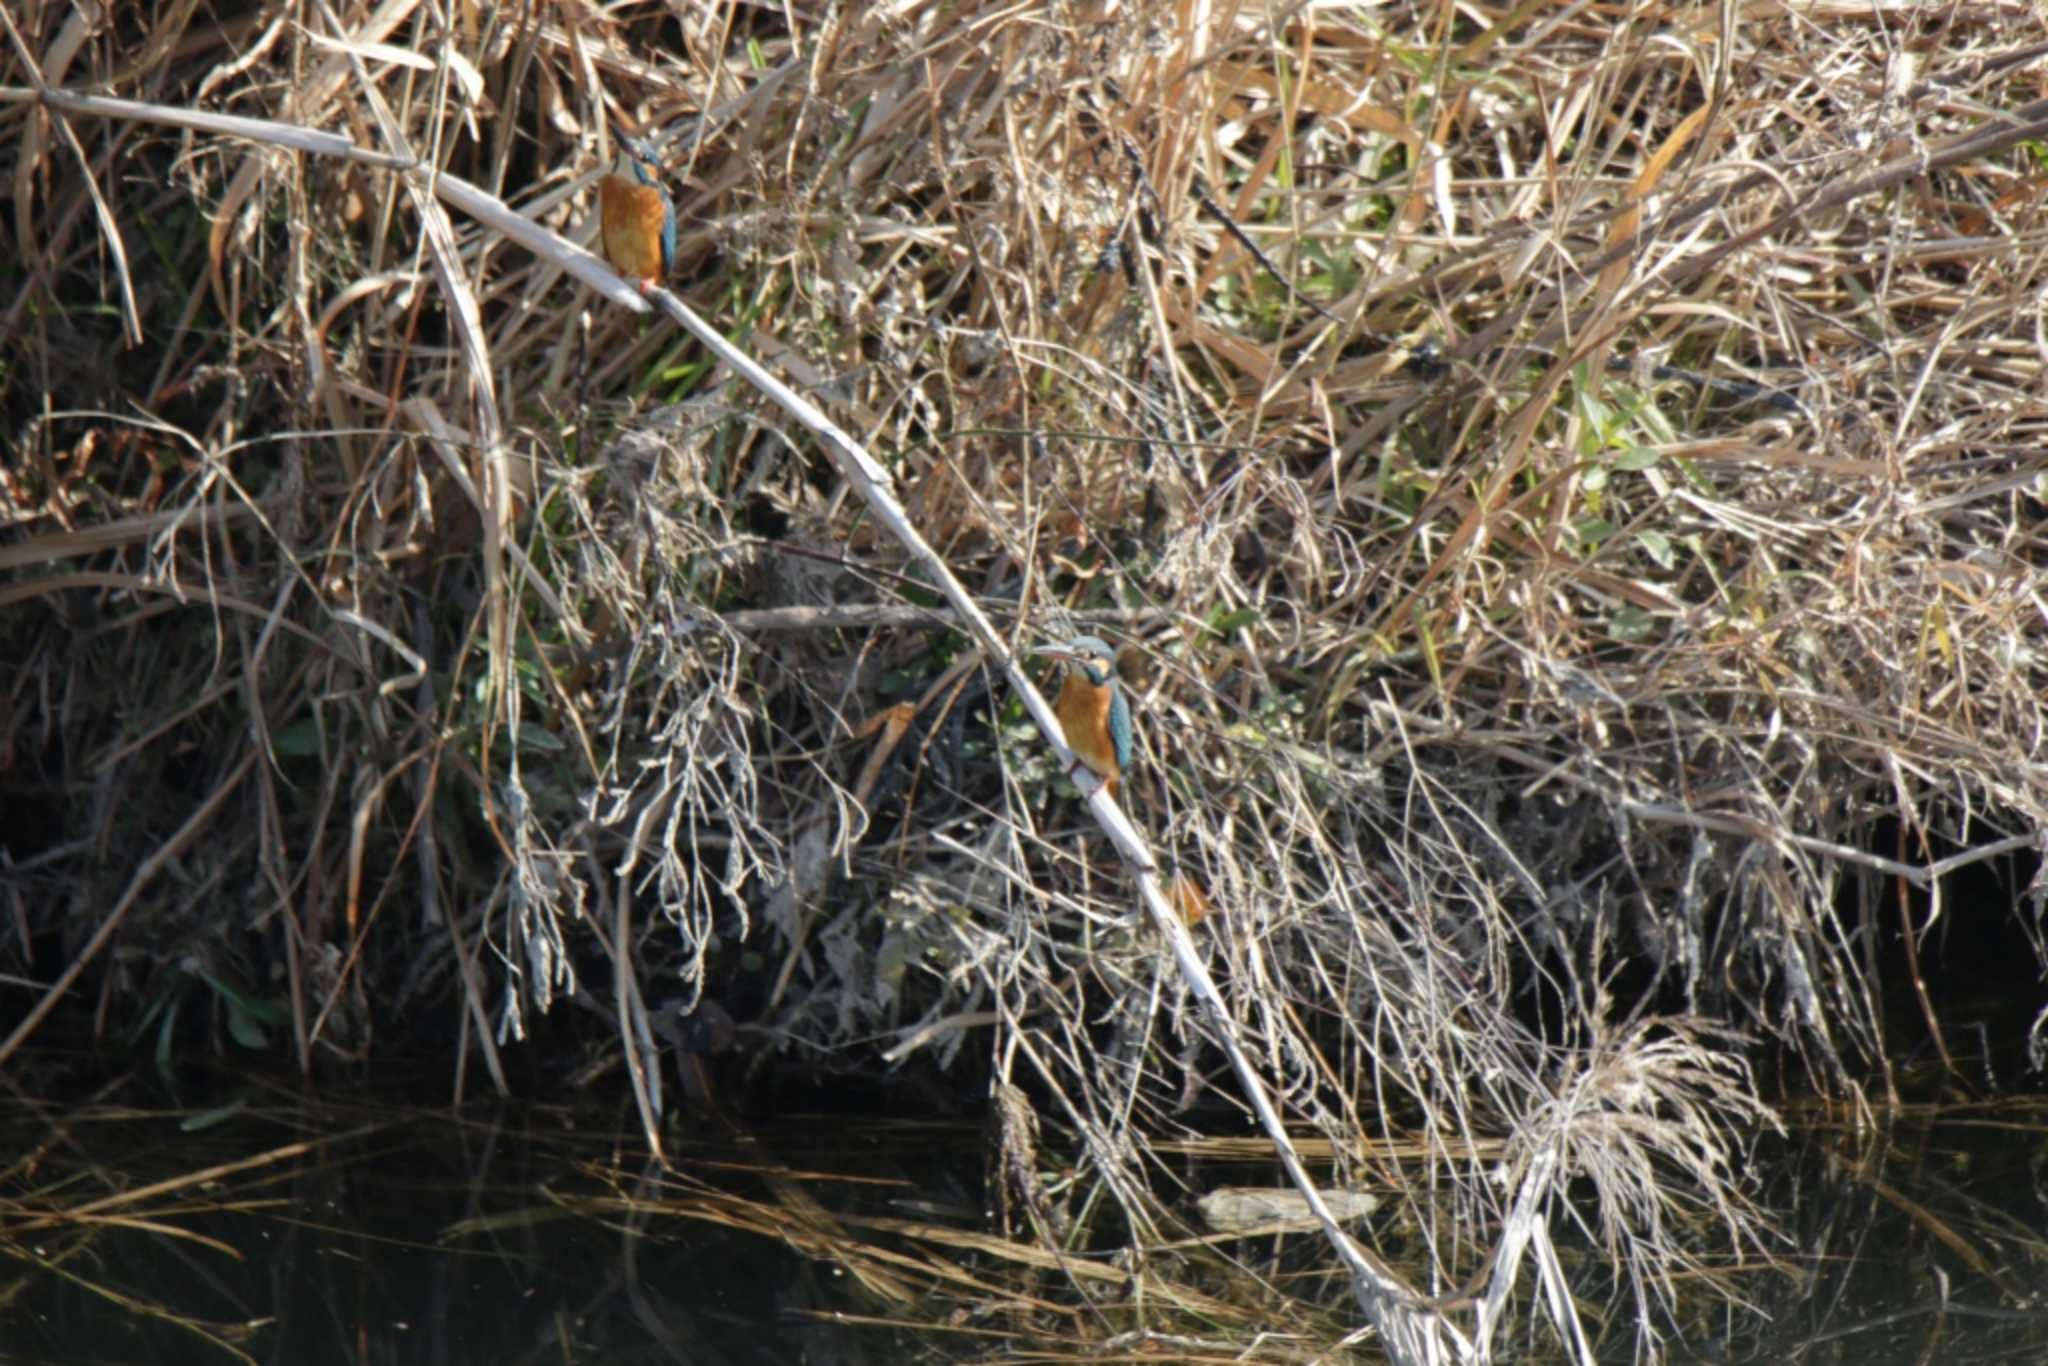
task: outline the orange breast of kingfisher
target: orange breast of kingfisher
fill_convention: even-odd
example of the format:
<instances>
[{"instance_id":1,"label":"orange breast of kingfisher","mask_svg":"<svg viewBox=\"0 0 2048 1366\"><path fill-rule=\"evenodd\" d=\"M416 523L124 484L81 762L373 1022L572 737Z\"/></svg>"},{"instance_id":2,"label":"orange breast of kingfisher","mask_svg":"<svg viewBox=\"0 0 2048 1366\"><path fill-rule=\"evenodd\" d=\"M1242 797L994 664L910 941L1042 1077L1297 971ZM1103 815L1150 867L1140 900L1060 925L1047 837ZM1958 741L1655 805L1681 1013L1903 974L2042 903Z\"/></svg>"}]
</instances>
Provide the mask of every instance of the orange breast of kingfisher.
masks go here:
<instances>
[{"instance_id":1,"label":"orange breast of kingfisher","mask_svg":"<svg viewBox=\"0 0 2048 1366\"><path fill-rule=\"evenodd\" d=\"M630 278L660 282L666 274L662 253L663 232L668 212L666 200L660 190L615 173L606 175L600 183L601 232L606 257L619 272Z\"/></svg>"},{"instance_id":2,"label":"orange breast of kingfisher","mask_svg":"<svg viewBox=\"0 0 2048 1366\"><path fill-rule=\"evenodd\" d=\"M1110 722L1110 713L1113 697L1112 688L1091 684L1078 668L1069 668L1055 705L1055 712L1061 724L1068 748L1097 775L1105 779L1111 796L1115 797L1120 773Z\"/></svg>"}]
</instances>

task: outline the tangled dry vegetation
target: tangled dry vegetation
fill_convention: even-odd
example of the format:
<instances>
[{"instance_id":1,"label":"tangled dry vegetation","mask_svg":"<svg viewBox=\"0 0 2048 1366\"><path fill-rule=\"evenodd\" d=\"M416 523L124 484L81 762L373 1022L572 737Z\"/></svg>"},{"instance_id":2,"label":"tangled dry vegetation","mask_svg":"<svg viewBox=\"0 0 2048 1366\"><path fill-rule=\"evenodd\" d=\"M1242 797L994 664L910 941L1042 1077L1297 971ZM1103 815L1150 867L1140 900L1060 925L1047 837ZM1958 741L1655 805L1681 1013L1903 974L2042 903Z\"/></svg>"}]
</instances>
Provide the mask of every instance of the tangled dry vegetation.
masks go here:
<instances>
[{"instance_id":1,"label":"tangled dry vegetation","mask_svg":"<svg viewBox=\"0 0 2048 1366\"><path fill-rule=\"evenodd\" d=\"M1886 986L1869 947L1893 896L2037 841L2043 818L2041 185L2048 174L2042 33L2029 9L1731 3L1720 8L749 6L428 9L137 10L98 30L75 7L9 4L4 129L18 259L4 264L7 886L17 972L45 981L7 1053L62 999L170 1032L187 995L253 1034L273 1001L300 1061L369 1054L407 1015L449 1013L502 1086L501 1050L571 994L611 1016L649 1116L661 1108L658 1042L715 1007L754 1055L993 1077L1019 1208L1058 1236L1030 1159L1038 1119L1142 1238L1168 1219L1152 1144L1242 1104L1190 989L1003 675L825 447L661 313L637 312L586 256L611 116L661 149L682 222L673 291L878 455L916 526L1015 644L1085 629L1122 645L1140 736L1123 803L1156 852L1234 1027L1293 1125L1330 1140L1332 1183L1390 1185L1413 1222L1400 1270L1414 1351L1485 1354L1519 1285L1586 1354L1554 1232L1591 1241L1653 1337L1699 1259L1769 1246L1739 1187L1740 1146L1763 1122L1745 1050L1761 1038L1851 1098L1884 1066ZM1426 1139L1412 1163L1370 1156L1393 1133Z\"/></svg>"}]
</instances>

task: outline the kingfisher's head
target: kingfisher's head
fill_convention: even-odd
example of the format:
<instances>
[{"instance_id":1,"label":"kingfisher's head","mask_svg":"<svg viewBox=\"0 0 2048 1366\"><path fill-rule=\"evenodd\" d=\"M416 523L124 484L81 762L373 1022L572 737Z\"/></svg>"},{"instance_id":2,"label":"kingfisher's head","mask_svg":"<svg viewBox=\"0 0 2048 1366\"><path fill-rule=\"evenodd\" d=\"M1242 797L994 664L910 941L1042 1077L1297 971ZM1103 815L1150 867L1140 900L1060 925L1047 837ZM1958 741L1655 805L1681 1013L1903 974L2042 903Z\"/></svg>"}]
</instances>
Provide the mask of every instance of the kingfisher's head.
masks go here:
<instances>
[{"instance_id":1,"label":"kingfisher's head","mask_svg":"<svg viewBox=\"0 0 2048 1366\"><path fill-rule=\"evenodd\" d=\"M1099 687L1110 683L1116 674L1116 653L1107 643L1093 636L1080 636L1069 641L1040 647L1033 652L1039 656L1055 659L1080 670L1089 682Z\"/></svg>"}]
</instances>

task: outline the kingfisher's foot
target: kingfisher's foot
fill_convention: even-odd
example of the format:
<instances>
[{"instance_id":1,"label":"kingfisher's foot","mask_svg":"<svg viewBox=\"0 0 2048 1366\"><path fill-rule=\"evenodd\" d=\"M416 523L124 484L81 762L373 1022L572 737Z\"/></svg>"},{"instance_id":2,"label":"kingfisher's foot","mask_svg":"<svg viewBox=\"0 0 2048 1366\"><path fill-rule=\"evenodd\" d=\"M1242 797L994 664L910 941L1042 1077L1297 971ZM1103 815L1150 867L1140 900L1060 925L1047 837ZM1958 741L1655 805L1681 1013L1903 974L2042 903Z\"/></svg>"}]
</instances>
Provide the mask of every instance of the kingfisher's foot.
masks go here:
<instances>
[{"instance_id":1,"label":"kingfisher's foot","mask_svg":"<svg viewBox=\"0 0 2048 1366\"><path fill-rule=\"evenodd\" d=\"M1098 773L1082 759L1077 758L1065 768L1065 774L1078 790L1082 791L1083 798L1092 796L1093 789L1083 787L1078 780L1079 773L1085 772L1095 779L1097 784L1106 784L1111 781ZM1113 787L1110 795L1115 795Z\"/></svg>"}]
</instances>

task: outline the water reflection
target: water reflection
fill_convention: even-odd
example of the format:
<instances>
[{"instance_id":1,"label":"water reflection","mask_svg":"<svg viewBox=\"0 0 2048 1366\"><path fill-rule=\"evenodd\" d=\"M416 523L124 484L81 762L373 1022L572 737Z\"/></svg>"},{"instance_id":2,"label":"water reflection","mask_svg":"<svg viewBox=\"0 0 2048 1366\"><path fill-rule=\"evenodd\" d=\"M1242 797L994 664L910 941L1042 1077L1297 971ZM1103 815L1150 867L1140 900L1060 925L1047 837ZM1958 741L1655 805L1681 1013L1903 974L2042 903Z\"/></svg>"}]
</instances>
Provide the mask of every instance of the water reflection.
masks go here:
<instances>
[{"instance_id":1,"label":"water reflection","mask_svg":"<svg viewBox=\"0 0 2048 1366\"><path fill-rule=\"evenodd\" d=\"M630 1120L537 1107L467 1115L255 1096L195 1132L188 1112L17 1106L0 1114L11 1160L0 1201L12 1271L0 1309L0 1362L147 1361L532 1363L969 1361L1121 1349L1156 1359L1374 1360L1316 1238L1271 1227L1217 1233L1197 1212L1205 1191L1258 1183L1258 1163L1204 1161L1199 1143L1166 1156L1186 1224L1140 1258L1101 1235L1054 1249L992 1234L981 1184L982 1135L961 1127L801 1120L721 1143L677 1144L669 1172L641 1160ZM1675 1306L1658 1333L1676 1361L1909 1363L2048 1360L2048 1110L2037 1104L1901 1111L1873 1130L1810 1125L1778 1150L1756 1193L1788 1240L1783 1266L1702 1264L1699 1297ZM1604 1281L1599 1248L1562 1246L1588 1305L1607 1304L1602 1360L1640 1360L1640 1320ZM1384 1252L1416 1240L1393 1212L1363 1204L1360 1228ZM1761 1313L1731 1309L1710 1287L1728 1289ZM1548 1346L1522 1344L1527 1360L1558 1359Z\"/></svg>"}]
</instances>

